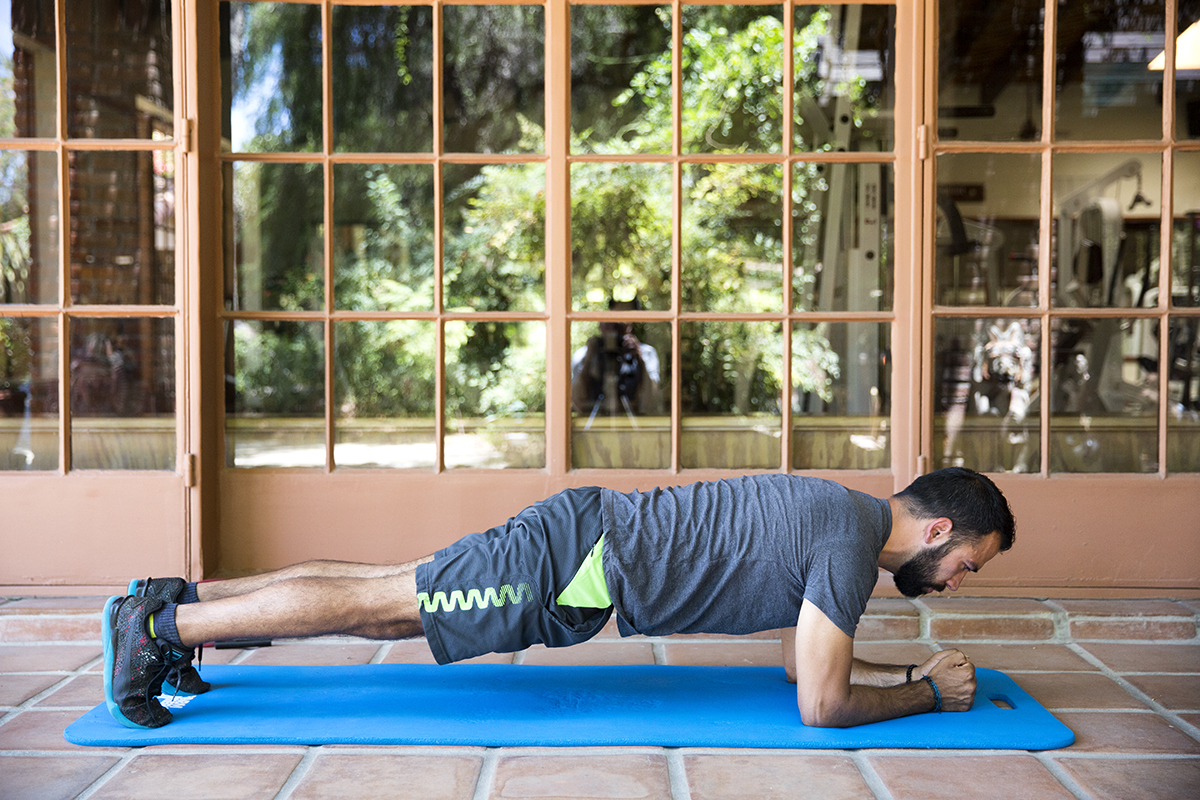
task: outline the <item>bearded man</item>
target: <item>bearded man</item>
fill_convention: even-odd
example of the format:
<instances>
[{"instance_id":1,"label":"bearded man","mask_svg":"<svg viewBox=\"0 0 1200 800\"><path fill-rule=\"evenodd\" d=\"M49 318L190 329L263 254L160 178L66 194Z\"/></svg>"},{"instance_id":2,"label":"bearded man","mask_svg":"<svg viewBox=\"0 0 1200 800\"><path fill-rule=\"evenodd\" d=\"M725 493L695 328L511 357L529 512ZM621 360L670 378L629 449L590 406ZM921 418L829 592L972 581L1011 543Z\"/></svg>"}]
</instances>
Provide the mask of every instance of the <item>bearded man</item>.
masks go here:
<instances>
[{"instance_id":1,"label":"bearded man","mask_svg":"<svg viewBox=\"0 0 1200 800\"><path fill-rule=\"evenodd\" d=\"M424 637L438 663L446 664L491 652L515 652L536 644L557 647L580 643L597 634L614 614L621 635L662 636L679 633L744 634L781 628L787 678L796 683L800 719L805 725L845 727L923 712L969 710L975 693L974 665L958 650L941 650L919 665L880 665L853 658L853 637L882 568L892 573L898 590L910 597L959 587L966 576L1012 546L1016 523L1003 495L987 476L954 467L919 477L901 493L880 499L819 478L778 474L757 475L628 493L597 487L565 490L526 509L495 529L470 535L426 558L394 566L313 560L262 575L196 584L173 578L134 579L125 597L111 597L103 615L107 706L118 721L130 727L160 727L172 718L155 698L165 685L189 694L209 690L191 663L195 647L209 641L344 634L380 639Z\"/></svg>"}]
</instances>

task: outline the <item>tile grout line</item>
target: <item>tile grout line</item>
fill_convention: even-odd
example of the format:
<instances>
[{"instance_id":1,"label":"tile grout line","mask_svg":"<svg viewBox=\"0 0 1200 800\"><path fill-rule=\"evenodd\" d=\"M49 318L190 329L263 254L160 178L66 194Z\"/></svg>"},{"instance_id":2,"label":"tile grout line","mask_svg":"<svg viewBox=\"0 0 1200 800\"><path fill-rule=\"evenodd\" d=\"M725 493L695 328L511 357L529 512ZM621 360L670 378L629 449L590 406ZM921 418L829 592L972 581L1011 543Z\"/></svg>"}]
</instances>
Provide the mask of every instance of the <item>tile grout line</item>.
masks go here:
<instances>
[{"instance_id":1,"label":"tile grout line","mask_svg":"<svg viewBox=\"0 0 1200 800\"><path fill-rule=\"evenodd\" d=\"M1109 761L1113 760L1128 761L1195 761L1200 762L1200 755L1192 753L1160 753L1152 752L1148 753L1126 752L1115 753L1107 752L1072 752L1067 749L1061 749L1047 752L1054 752L1056 759Z\"/></svg>"},{"instance_id":2,"label":"tile grout line","mask_svg":"<svg viewBox=\"0 0 1200 800\"><path fill-rule=\"evenodd\" d=\"M1092 796L1076 781L1064 767L1042 752L1031 752L1030 754L1068 791L1072 793L1079 800L1093 800Z\"/></svg>"},{"instance_id":3,"label":"tile grout line","mask_svg":"<svg viewBox=\"0 0 1200 800\"><path fill-rule=\"evenodd\" d=\"M240 665L250 658L258 648L244 648L226 663L227 666Z\"/></svg>"},{"instance_id":4,"label":"tile grout line","mask_svg":"<svg viewBox=\"0 0 1200 800\"><path fill-rule=\"evenodd\" d=\"M97 656L65 675L58 681L22 702L0 717L0 725L1 727L32 708L35 704L56 691L64 687L98 663L103 662L103 656Z\"/></svg>"},{"instance_id":5,"label":"tile grout line","mask_svg":"<svg viewBox=\"0 0 1200 800\"><path fill-rule=\"evenodd\" d=\"M384 642L368 662L368 664L381 664L393 648L394 642Z\"/></svg>"},{"instance_id":6,"label":"tile grout line","mask_svg":"<svg viewBox=\"0 0 1200 800\"><path fill-rule=\"evenodd\" d=\"M894 800L893 796L883 780L865 754L861 751L849 751L845 753L855 765L864 781L877 800Z\"/></svg>"},{"instance_id":7,"label":"tile grout line","mask_svg":"<svg viewBox=\"0 0 1200 800\"><path fill-rule=\"evenodd\" d=\"M273 800L287 800L308 774L320 751L320 747L312 746L307 748L304 754L293 769L276 794Z\"/></svg>"},{"instance_id":8,"label":"tile grout line","mask_svg":"<svg viewBox=\"0 0 1200 800\"><path fill-rule=\"evenodd\" d=\"M679 748L662 748L666 759L669 783L672 800L691 800L690 788L682 753Z\"/></svg>"},{"instance_id":9,"label":"tile grout line","mask_svg":"<svg viewBox=\"0 0 1200 800\"><path fill-rule=\"evenodd\" d=\"M487 748L482 757L482 761L477 779L473 800L489 800L503 748Z\"/></svg>"},{"instance_id":10,"label":"tile grout line","mask_svg":"<svg viewBox=\"0 0 1200 800\"><path fill-rule=\"evenodd\" d=\"M1200 728L1184 720L1175 712L1162 705L1132 684L1122 676L1078 644L1073 642L1067 646L1082 658L1096 665L1104 675L1114 681L1131 696L1145 703L1153 711L1176 727L1191 738L1200 741Z\"/></svg>"},{"instance_id":11,"label":"tile grout line","mask_svg":"<svg viewBox=\"0 0 1200 800\"><path fill-rule=\"evenodd\" d=\"M108 783L132 761L140 755L141 749L137 748L122 756L117 762L77 795L73 800L86 800Z\"/></svg>"}]
</instances>

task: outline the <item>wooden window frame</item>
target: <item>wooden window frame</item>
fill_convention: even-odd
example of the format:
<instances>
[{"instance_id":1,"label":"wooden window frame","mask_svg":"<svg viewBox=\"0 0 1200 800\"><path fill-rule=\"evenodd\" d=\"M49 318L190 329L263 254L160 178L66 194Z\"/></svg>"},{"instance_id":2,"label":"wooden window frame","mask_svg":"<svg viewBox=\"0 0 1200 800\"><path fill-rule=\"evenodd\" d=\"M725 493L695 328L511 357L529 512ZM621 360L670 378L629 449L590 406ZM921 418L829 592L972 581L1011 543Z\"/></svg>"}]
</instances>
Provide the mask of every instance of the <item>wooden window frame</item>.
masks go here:
<instances>
[{"instance_id":1,"label":"wooden window frame","mask_svg":"<svg viewBox=\"0 0 1200 800\"><path fill-rule=\"evenodd\" d=\"M615 2L600 0L505 0L488 4L455 0L420 0L406 4L433 8L433 151L429 153L341 153L333 151L332 88L333 53L330 35L322 36L322 144L320 152L270 153L221 152L216 156L221 168L236 162L321 164L325 182L323 202L325 231L333 230L332 190L333 164L432 164L435 168L435 227L434 310L426 312L339 311L333 302L333 237L324 236L325 304L318 312L218 311L218 325L235 320L282 320L322 322L325 341L325 474L338 471L334 455L336 412L334 401L333 332L335 322L402 319L434 321L436 328L435 414L436 446L434 474L472 472L471 468L446 468L444 451L446 378L443 328L446 321L502 322L537 321L546 324L548 375L545 415L546 457L544 469L504 471L545 472L552 476L583 475L597 480L624 473L649 476L739 474L749 471L819 472L842 478L859 474L910 473L913 462L915 429L895 423L912 417L912 392L898 390L903 383L913 386L902 331L910 330L915 313L912 271L901 265L921 263L913 251L912 220L903 217L917 207L912 113L917 103L903 91L920 68L913 57L916 19L911 3L872 0L862 3L896 7L895 136L892 151L796 151L793 139L793 8L808 4L793 2L739 2L782 8L784 19L782 150L777 153L731 154L684 153L682 149L682 7L692 5L728 5L707 0L685 3L680 0ZM663 154L614 155L574 153L570 149L570 18L572 5L658 5L672 7L673 68L672 152ZM546 172L545 312L448 312L442 304L443 208L442 164L544 164ZM443 148L442 92L443 8L452 5L522 5L542 7L545 14L545 149L542 153L513 155L446 152ZM893 270L895 289L892 309L877 312L799 311L792 309L792 166L803 163L888 165L897 192ZM687 164L748 163L778 166L782 172L783 310L778 313L724 313L681 310L681 175ZM572 165L589 163L654 163L671 165L674 181L670 309L627 312L601 312L572 309L570 272L561 266L571 263L570 202ZM783 330L780 467L769 470L683 468L679 460L682 425L680 402L680 327L683 322L778 322ZM672 333L671 463L664 469L572 468L571 463L570 361L572 324L612 320L669 323ZM793 411L787 397L791 381L791 342L794 326L819 322L868 322L891 325L894 358L890 432L891 464L887 470L813 470L792 468ZM333 6L378 6L371 0L310 0L304 4L321 6L323 32L331 30ZM224 412L220 414L221 464L225 464ZM320 468L255 467L255 472ZM428 471L382 469L393 474ZM220 82L214 66L208 77Z\"/></svg>"},{"instance_id":2,"label":"wooden window frame","mask_svg":"<svg viewBox=\"0 0 1200 800\"><path fill-rule=\"evenodd\" d=\"M922 232L924 252L929 254L921 273L922 315L921 381L923 400L920 406L922 437L918 474L925 472L934 448L934 389L936 381L933 327L938 320L993 318L1038 320L1040 324L1040 386L1039 401L1040 469L1032 477L1105 475L1134 477L1147 474L1165 478L1168 473L1168 406L1169 336L1160 336L1158 358L1157 469L1150 473L1071 473L1051 470L1051 451L1052 321L1064 319L1132 319L1158 322L1165 332L1171 320L1200 317L1200 308L1172 306L1170 292L1174 201L1174 157L1177 152L1200 152L1200 139L1180 139L1176 134L1175 54L1178 31L1178 0L1165 0L1165 66L1163 80L1161 140L1060 141L1055 135L1055 114L1057 95L1056 62L1058 2L1045 0L1043 28L1041 130L1039 140L1028 142L939 141L936 137L938 82L938 2L929 0L926 5L925 61L930 66L926 74L924 119L931 134L931 152L923 154L925 211ZM1052 303L1051 276L1054 207L1053 184L1055 155L1074 154L1159 154L1162 160L1160 222L1158 304L1153 307L1063 307ZM976 306L946 306L936 303L934 281L936 166L938 155L957 153L1039 155L1041 160L1038 277L1038 305L1030 307Z\"/></svg>"}]
</instances>

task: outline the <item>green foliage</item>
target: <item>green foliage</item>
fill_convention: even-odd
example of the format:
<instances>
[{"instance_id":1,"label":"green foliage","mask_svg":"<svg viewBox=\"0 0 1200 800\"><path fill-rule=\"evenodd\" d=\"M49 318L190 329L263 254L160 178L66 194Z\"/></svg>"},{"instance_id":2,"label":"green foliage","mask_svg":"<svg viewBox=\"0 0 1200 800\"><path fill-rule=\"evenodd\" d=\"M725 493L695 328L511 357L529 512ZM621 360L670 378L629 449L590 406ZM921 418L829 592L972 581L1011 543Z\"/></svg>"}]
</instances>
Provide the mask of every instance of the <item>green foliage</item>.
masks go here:
<instances>
[{"instance_id":1,"label":"green foliage","mask_svg":"<svg viewBox=\"0 0 1200 800\"><path fill-rule=\"evenodd\" d=\"M435 350L434 325L428 321L410 320L344 323L335 325L335 398L339 415L344 418L379 417L432 417L434 413L434 357Z\"/></svg>"},{"instance_id":2,"label":"green foliage","mask_svg":"<svg viewBox=\"0 0 1200 800\"><path fill-rule=\"evenodd\" d=\"M335 278L335 297L338 308L365 310L432 310L434 289L433 169L423 165L372 165L338 164L334 170Z\"/></svg>"},{"instance_id":3,"label":"green foliage","mask_svg":"<svg viewBox=\"0 0 1200 800\"><path fill-rule=\"evenodd\" d=\"M324 406L324 343L321 323L287 322L239 322L233 324L236 399L234 411L239 414L267 414L279 416L309 417L322 415Z\"/></svg>"},{"instance_id":4,"label":"green foliage","mask_svg":"<svg viewBox=\"0 0 1200 800\"><path fill-rule=\"evenodd\" d=\"M526 413L543 413L545 408L545 326L541 323L471 323L455 321L445 325L447 386L446 410L448 417L519 417Z\"/></svg>"},{"instance_id":5,"label":"green foliage","mask_svg":"<svg viewBox=\"0 0 1200 800\"><path fill-rule=\"evenodd\" d=\"M31 255L31 234L26 192L27 181L26 168L27 152L18 150L0 150L0 303L27 303L27 295ZM0 138L11 138L16 136L15 105L9 100L14 90L13 59L9 54L0 53Z\"/></svg>"},{"instance_id":6,"label":"green foliage","mask_svg":"<svg viewBox=\"0 0 1200 800\"><path fill-rule=\"evenodd\" d=\"M449 311L541 311L545 306L545 170L542 164L443 164L444 306ZM717 312L781 312L782 303L782 204L783 176L778 166L740 162L684 166L681 239L684 309ZM683 139L686 152L779 152L783 142L783 24L776 7L685 6ZM674 181L670 164L575 162L571 168L572 296L575 309L605 309L609 296L637 295L647 309L669 308ZM672 149L670 11L667 7L573 7L573 42L579 53L601 52L595 59L572 56L574 152L661 153ZM338 164L335 174L335 296L338 309L427 310L433 303L433 168ZM543 25L540 8L446 6L445 152L536 152L545 148L541 112ZM428 151L422 132L430 127L432 29L428 8L337 9L334 14L334 142L338 150ZM241 9L246 54L233 64L234 87L245 94L276 81L279 89L259 120L254 149L312 150L320 147L319 97L310 78L320 50L318 8L248 4ZM540 323L454 323L445 325L448 418L542 412L545 400L545 327ZM339 324L335 329L337 405L345 415L432 415L435 347L431 322ZM683 332L683 402L691 413L778 414L783 397L781 327L773 323L686 323ZM321 230L319 174L263 164L255 202L262 216L263 287L280 308L320 308L324 288L311 258ZM248 406L264 412L319 408L321 337L288 335L264 326L238 326L238 388ZM798 389L828 399L839 361L823 335L806 331L794 337L793 372ZM792 176L797 248L812 253L821 238L824 176L810 164ZM794 30L798 82L813 98L831 91L814 72L829 13L817 10ZM861 117L863 86L837 86ZM816 279L797 264L794 289L803 295Z\"/></svg>"},{"instance_id":7,"label":"green foliage","mask_svg":"<svg viewBox=\"0 0 1200 800\"><path fill-rule=\"evenodd\" d=\"M27 302L27 296L31 256L31 235L29 217L26 213L6 221L0 221L0 302L9 303Z\"/></svg>"},{"instance_id":8,"label":"green foliage","mask_svg":"<svg viewBox=\"0 0 1200 800\"><path fill-rule=\"evenodd\" d=\"M0 387L13 388L27 381L30 375L31 357L31 345L29 327L20 320L12 318L0 318Z\"/></svg>"}]
</instances>

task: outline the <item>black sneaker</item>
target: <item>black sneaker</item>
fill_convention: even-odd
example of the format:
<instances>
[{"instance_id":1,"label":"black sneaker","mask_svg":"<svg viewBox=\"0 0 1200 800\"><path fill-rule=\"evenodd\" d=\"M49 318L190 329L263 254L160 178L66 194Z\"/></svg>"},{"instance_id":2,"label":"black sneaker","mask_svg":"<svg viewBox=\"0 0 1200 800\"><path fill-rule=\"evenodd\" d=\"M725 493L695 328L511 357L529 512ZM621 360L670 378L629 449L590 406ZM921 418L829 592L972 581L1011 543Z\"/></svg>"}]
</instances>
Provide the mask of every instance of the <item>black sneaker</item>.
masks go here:
<instances>
[{"instance_id":1,"label":"black sneaker","mask_svg":"<svg viewBox=\"0 0 1200 800\"><path fill-rule=\"evenodd\" d=\"M173 577L169 578L151 578L131 580L126 593L131 596L156 598L165 603L177 603L187 584L182 578ZM167 681L171 690L186 694L195 695L205 693L211 688L210 684L201 678L196 668L192 666L192 660L196 650L183 651L177 647L172 648L179 662L178 675Z\"/></svg>"},{"instance_id":2,"label":"black sneaker","mask_svg":"<svg viewBox=\"0 0 1200 800\"><path fill-rule=\"evenodd\" d=\"M102 632L105 665L104 680L105 700L110 713L122 725L133 728L158 728L171 721L172 715L156 699L162 689L163 680L171 668L157 642L150 637L146 627L147 616L162 607L162 601L156 598L119 597L113 596L106 603L102 618Z\"/></svg>"}]
</instances>

